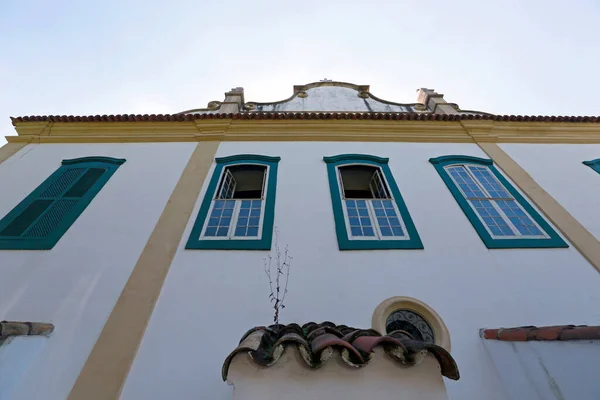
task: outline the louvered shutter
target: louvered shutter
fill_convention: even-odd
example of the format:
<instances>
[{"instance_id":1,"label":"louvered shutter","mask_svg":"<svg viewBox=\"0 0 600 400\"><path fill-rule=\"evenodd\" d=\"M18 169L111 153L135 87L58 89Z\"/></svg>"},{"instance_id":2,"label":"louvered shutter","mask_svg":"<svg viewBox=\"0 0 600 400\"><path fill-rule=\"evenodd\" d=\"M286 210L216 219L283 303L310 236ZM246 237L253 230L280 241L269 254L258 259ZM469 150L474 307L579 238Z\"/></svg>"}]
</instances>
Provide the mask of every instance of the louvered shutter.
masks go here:
<instances>
[{"instance_id":1,"label":"louvered shutter","mask_svg":"<svg viewBox=\"0 0 600 400\"><path fill-rule=\"evenodd\" d=\"M52 183L19 214L13 221L0 231L0 237L43 237L51 234L62 220L81 199L106 170L99 168L76 168L62 167L63 170Z\"/></svg>"},{"instance_id":2,"label":"louvered shutter","mask_svg":"<svg viewBox=\"0 0 600 400\"><path fill-rule=\"evenodd\" d=\"M111 163L105 164L97 161L83 162L75 162L78 160L68 160L69 164L62 166L7 215L0 222L0 248L7 249L44 249L51 248L77 218L116 169L125 160L118 160L118 165Z\"/></svg>"}]
</instances>

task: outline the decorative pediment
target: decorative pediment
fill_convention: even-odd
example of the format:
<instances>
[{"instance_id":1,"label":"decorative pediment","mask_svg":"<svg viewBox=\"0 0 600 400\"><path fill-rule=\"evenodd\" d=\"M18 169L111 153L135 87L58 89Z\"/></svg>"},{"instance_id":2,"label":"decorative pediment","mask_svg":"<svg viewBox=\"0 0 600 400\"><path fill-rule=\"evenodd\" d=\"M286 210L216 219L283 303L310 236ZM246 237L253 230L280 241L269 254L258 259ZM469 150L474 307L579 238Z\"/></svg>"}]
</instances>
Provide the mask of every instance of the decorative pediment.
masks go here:
<instances>
[{"instance_id":1,"label":"decorative pediment","mask_svg":"<svg viewBox=\"0 0 600 400\"><path fill-rule=\"evenodd\" d=\"M273 102L246 102L243 107L245 111L272 112L322 111L365 112L420 112L425 110L424 104L418 103L403 104L384 100L371 94L369 85L358 85L350 83L324 80L303 85L295 85L293 95L286 99Z\"/></svg>"}]
</instances>

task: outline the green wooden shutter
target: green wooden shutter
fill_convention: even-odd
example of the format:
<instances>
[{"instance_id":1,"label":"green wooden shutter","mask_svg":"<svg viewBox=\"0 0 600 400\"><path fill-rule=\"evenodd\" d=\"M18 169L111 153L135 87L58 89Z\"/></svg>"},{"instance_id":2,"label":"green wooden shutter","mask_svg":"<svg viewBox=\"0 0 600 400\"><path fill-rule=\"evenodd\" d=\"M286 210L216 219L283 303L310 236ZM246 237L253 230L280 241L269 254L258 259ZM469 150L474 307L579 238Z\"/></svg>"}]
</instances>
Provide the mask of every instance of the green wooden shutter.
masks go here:
<instances>
[{"instance_id":1,"label":"green wooden shutter","mask_svg":"<svg viewBox=\"0 0 600 400\"><path fill-rule=\"evenodd\" d=\"M117 169L125 160L102 157L87 157L78 159L63 161L63 165L0 221L0 249L49 249L54 246Z\"/></svg>"}]
</instances>

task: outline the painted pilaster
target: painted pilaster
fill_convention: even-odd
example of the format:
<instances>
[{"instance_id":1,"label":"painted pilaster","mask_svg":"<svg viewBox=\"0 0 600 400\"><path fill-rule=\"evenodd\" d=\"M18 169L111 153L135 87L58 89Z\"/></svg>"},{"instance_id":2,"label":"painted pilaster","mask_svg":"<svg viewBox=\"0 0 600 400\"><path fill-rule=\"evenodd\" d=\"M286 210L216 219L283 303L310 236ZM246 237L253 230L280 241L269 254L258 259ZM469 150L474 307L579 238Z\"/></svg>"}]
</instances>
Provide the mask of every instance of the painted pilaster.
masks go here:
<instances>
[{"instance_id":1,"label":"painted pilaster","mask_svg":"<svg viewBox=\"0 0 600 400\"><path fill-rule=\"evenodd\" d=\"M118 398L130 369L177 249L204 181L212 164L219 142L200 142L194 151L170 197L116 304L72 389L68 399L73 400L101 400Z\"/></svg>"},{"instance_id":2,"label":"painted pilaster","mask_svg":"<svg viewBox=\"0 0 600 400\"><path fill-rule=\"evenodd\" d=\"M548 193L514 160L495 143L483 143L477 142L479 146L529 198L561 232L582 255L600 272L600 243L591 232L590 232L574 217Z\"/></svg>"},{"instance_id":3,"label":"painted pilaster","mask_svg":"<svg viewBox=\"0 0 600 400\"><path fill-rule=\"evenodd\" d=\"M20 142L18 143L6 143L4 146L0 147L0 164L15 154L29 143L24 142Z\"/></svg>"}]
</instances>

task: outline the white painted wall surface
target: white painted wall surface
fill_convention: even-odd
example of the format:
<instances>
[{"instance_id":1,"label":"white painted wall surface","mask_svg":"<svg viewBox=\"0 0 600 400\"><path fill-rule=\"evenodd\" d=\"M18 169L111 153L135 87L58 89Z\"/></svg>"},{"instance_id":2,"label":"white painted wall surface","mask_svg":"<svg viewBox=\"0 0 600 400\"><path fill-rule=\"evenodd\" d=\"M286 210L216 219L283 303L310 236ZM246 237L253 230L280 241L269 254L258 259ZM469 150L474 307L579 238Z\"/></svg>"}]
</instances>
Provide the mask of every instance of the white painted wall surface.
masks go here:
<instances>
[{"instance_id":1,"label":"white painted wall surface","mask_svg":"<svg viewBox=\"0 0 600 400\"><path fill-rule=\"evenodd\" d=\"M492 340L484 340L484 344L490 355L507 392L511 399L544 400L600 400L600 383L597 366L600 353L600 342L583 340L566 342L554 341L507 342Z\"/></svg>"},{"instance_id":2,"label":"white painted wall surface","mask_svg":"<svg viewBox=\"0 0 600 400\"><path fill-rule=\"evenodd\" d=\"M270 367L259 366L246 354L240 353L234 357L229 369L228 382L233 388L233 400L323 400L328 399L361 400L369 399L378 400L448 400L438 361L430 354L415 366L405 366L386 355L381 347L375 347L375 354L366 366L359 368L351 367L343 361L339 352L335 352L332 357L321 368L313 370L308 368L295 346L289 345L279 360Z\"/></svg>"},{"instance_id":3,"label":"white painted wall surface","mask_svg":"<svg viewBox=\"0 0 600 400\"><path fill-rule=\"evenodd\" d=\"M120 167L52 250L48 251L0 251L0 320L47 322L55 324L55 330L32 361L25 377L21 379L10 400L23 400L36 399L61 400L66 398L106 321L196 144L192 143L165 143L161 144L55 144L29 145L0 165L0 215L4 216L54 171L59 167L63 159L91 156L105 156L128 159Z\"/></svg>"},{"instance_id":4,"label":"white painted wall surface","mask_svg":"<svg viewBox=\"0 0 600 400\"><path fill-rule=\"evenodd\" d=\"M283 323L331 320L336 323L365 328L370 327L372 313L379 303L392 296L409 296L422 300L438 312L447 324L451 335L452 352L462 373L458 382L446 380L449 398L453 400L472 399L505 400L503 388L478 333L481 327L508 327L524 325L597 324L600 320L600 276L575 249L531 249L487 250L428 159L440 155L457 154L486 157L475 144L278 142L225 142L220 145L217 156L252 153L281 157L278 180L275 223L281 230L280 243L289 245L294 258L286 307L282 316ZM232 390L220 378L222 362L249 328L271 323L272 317L262 259L266 252L184 250L185 245L207 185L206 181L177 253L122 394L122 399L131 400L148 398L207 399L223 400L231 398ZM390 157L389 164L424 244L426 250L342 251L338 250L324 157L344 153L359 153Z\"/></svg>"},{"instance_id":5,"label":"white painted wall surface","mask_svg":"<svg viewBox=\"0 0 600 400\"><path fill-rule=\"evenodd\" d=\"M536 180L541 186L585 227L600 240L600 174L581 162L600 158L600 144L501 144L500 146Z\"/></svg>"},{"instance_id":6,"label":"white painted wall surface","mask_svg":"<svg viewBox=\"0 0 600 400\"><path fill-rule=\"evenodd\" d=\"M29 369L35 364L38 353L47 345L49 339L43 336L24 336L18 337L8 338L0 342L0 400L10 400L15 390L27 376Z\"/></svg>"}]
</instances>

